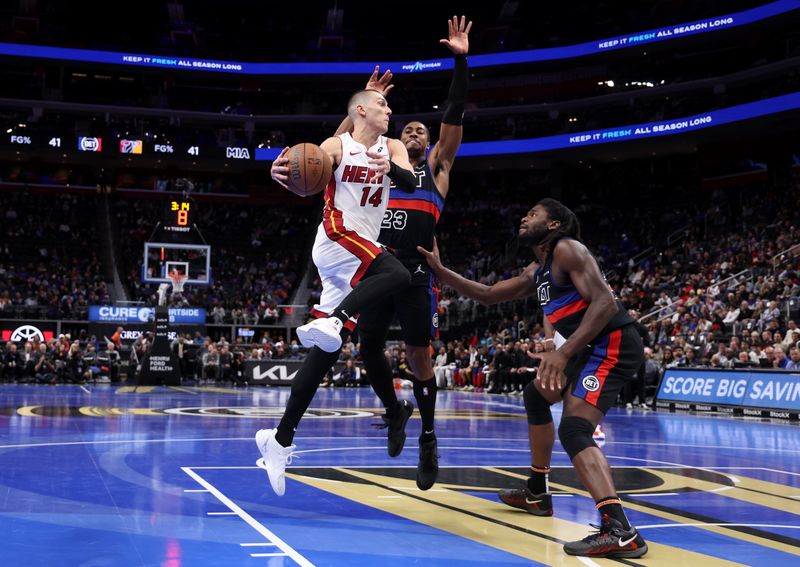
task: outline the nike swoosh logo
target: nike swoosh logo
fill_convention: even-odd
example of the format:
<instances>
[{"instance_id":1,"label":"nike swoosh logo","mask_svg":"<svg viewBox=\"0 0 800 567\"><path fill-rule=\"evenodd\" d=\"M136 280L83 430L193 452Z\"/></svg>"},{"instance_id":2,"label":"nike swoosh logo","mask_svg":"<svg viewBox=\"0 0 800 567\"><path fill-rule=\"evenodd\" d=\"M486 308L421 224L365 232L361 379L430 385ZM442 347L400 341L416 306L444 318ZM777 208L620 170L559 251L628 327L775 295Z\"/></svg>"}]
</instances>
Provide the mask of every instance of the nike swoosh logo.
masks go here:
<instances>
[{"instance_id":1,"label":"nike swoosh logo","mask_svg":"<svg viewBox=\"0 0 800 567\"><path fill-rule=\"evenodd\" d=\"M542 501L541 499L533 500L526 499L525 498L526 504L534 504L541 503Z\"/></svg>"},{"instance_id":2,"label":"nike swoosh logo","mask_svg":"<svg viewBox=\"0 0 800 567\"><path fill-rule=\"evenodd\" d=\"M619 547L623 548L625 547L635 540L638 534L635 531L634 534L630 539L626 540L623 540L620 536L619 541Z\"/></svg>"},{"instance_id":3,"label":"nike swoosh logo","mask_svg":"<svg viewBox=\"0 0 800 567\"><path fill-rule=\"evenodd\" d=\"M356 155L362 152L360 151L349 151L350 155Z\"/></svg>"}]
</instances>

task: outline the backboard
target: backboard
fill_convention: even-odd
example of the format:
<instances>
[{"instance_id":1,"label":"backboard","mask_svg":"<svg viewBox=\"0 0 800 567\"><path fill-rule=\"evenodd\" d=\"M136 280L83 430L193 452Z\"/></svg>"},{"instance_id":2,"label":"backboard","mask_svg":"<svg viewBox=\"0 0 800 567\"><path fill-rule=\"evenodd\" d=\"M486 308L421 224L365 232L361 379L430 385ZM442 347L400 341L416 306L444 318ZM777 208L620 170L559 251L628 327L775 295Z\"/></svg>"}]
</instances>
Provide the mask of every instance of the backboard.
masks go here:
<instances>
[{"instance_id":1,"label":"backboard","mask_svg":"<svg viewBox=\"0 0 800 567\"><path fill-rule=\"evenodd\" d=\"M211 281L211 267L210 263L211 247L207 245L187 244L156 242L145 242L142 270L142 282L151 284L172 283L167 274L173 270L188 275L184 284L193 285L209 285Z\"/></svg>"}]
</instances>

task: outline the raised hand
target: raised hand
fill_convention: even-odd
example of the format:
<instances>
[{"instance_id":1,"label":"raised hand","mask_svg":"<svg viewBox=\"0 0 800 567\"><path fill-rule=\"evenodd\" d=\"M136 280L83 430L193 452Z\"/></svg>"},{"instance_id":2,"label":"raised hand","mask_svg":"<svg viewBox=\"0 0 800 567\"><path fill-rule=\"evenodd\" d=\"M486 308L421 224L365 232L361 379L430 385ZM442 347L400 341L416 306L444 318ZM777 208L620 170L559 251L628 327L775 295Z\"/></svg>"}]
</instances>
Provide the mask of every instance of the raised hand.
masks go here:
<instances>
[{"instance_id":1,"label":"raised hand","mask_svg":"<svg viewBox=\"0 0 800 567\"><path fill-rule=\"evenodd\" d=\"M469 46L468 35L472 25L472 20L465 24L466 19L463 14L459 23L457 16L453 16L452 20L448 20L448 39L441 39L440 43L445 45L456 55L462 55L468 53Z\"/></svg>"},{"instance_id":2,"label":"raised hand","mask_svg":"<svg viewBox=\"0 0 800 567\"><path fill-rule=\"evenodd\" d=\"M377 64L375 69L367 82L365 89L377 91L386 98L388 94L394 87L394 85L390 84L393 77L391 70L386 70L382 76L378 77L380 68Z\"/></svg>"}]
</instances>

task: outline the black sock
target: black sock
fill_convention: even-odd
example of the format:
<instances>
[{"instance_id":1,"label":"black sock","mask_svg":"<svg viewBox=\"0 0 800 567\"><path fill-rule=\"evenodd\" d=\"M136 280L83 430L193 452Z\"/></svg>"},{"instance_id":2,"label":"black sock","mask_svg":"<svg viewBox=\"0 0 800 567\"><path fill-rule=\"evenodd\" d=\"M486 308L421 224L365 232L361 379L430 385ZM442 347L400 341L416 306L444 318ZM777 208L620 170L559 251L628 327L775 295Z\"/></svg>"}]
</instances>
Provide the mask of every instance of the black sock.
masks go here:
<instances>
[{"instance_id":1,"label":"black sock","mask_svg":"<svg viewBox=\"0 0 800 567\"><path fill-rule=\"evenodd\" d=\"M413 381L413 390L420 414L422 429L422 435L425 439L420 438L422 442L428 441L434 438L434 420L437 391L436 381L432 378L421 382L416 377Z\"/></svg>"},{"instance_id":2,"label":"black sock","mask_svg":"<svg viewBox=\"0 0 800 567\"><path fill-rule=\"evenodd\" d=\"M329 353L314 346L309 352L296 376L292 381L291 392L284 414L277 428L276 439L278 443L285 447L291 445L297 426L311 402L324 376L338 359L339 352Z\"/></svg>"},{"instance_id":3,"label":"black sock","mask_svg":"<svg viewBox=\"0 0 800 567\"><path fill-rule=\"evenodd\" d=\"M398 401L395 390L390 367L382 348L378 349L369 349L365 352L362 347L361 354L367 374L367 378L375 393L380 399L387 411L387 415L391 416L393 410Z\"/></svg>"},{"instance_id":4,"label":"black sock","mask_svg":"<svg viewBox=\"0 0 800 567\"><path fill-rule=\"evenodd\" d=\"M549 466L541 467L535 465L531 465L531 475L527 482L528 489L534 494L541 494L549 492L549 478L550 468Z\"/></svg>"},{"instance_id":5,"label":"black sock","mask_svg":"<svg viewBox=\"0 0 800 567\"><path fill-rule=\"evenodd\" d=\"M624 512L621 501L616 497L607 497L596 502L596 507L602 516L606 515L620 522L625 530L629 530L631 527L627 517Z\"/></svg>"},{"instance_id":6,"label":"black sock","mask_svg":"<svg viewBox=\"0 0 800 567\"><path fill-rule=\"evenodd\" d=\"M389 296L401 290L410 284L410 273L397 258L388 253L384 252L375 259L360 281L333 312L332 316L337 317L344 322L350 317L375 304Z\"/></svg>"}]
</instances>

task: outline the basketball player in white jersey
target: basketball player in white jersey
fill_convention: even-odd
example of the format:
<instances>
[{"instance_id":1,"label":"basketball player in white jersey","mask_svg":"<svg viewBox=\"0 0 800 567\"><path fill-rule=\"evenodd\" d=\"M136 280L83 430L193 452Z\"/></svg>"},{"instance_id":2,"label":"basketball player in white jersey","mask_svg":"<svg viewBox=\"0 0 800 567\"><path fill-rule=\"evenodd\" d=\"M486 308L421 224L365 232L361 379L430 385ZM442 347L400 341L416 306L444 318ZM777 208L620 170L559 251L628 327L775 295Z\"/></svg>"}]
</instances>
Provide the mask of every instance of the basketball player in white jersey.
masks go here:
<instances>
[{"instance_id":1,"label":"basketball player in white jersey","mask_svg":"<svg viewBox=\"0 0 800 567\"><path fill-rule=\"evenodd\" d=\"M336 361L342 342L341 334L353 331L358 313L411 283L409 271L378 243L381 222L388 203L390 179L400 190L414 192L416 182L406 148L399 140L385 137L391 112L385 97L377 91L364 89L352 95L348 104L348 114L354 124L353 132L326 139L320 147L329 154L334 169L332 178L325 190L325 206L311 255L321 277L323 288L321 299L312 312L317 319L297 329L303 345L312 347L292 383L292 390L283 417L276 429L262 429L256 433L256 443L263 457L257 464L267 471L272 488L279 496L285 492L285 468L295 447L291 444L297 427L325 374ZM413 411L411 403L403 399L394 409L389 436L389 454L395 457L403 449L405 424ZM287 147L272 164L271 177L286 187L288 171Z\"/></svg>"}]
</instances>

